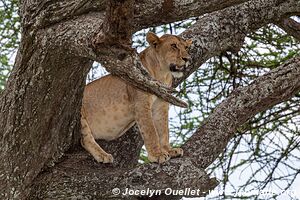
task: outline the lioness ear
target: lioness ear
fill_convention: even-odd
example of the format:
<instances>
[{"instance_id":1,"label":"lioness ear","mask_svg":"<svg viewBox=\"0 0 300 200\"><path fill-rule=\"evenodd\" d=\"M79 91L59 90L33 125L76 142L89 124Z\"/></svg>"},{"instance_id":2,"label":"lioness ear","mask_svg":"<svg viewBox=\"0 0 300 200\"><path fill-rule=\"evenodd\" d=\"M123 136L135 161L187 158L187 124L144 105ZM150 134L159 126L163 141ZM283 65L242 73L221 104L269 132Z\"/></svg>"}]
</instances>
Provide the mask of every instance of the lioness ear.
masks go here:
<instances>
[{"instance_id":1,"label":"lioness ear","mask_svg":"<svg viewBox=\"0 0 300 200\"><path fill-rule=\"evenodd\" d=\"M193 42L192 39L188 39L187 41L186 39L186 42L189 48L191 46Z\"/></svg>"},{"instance_id":2,"label":"lioness ear","mask_svg":"<svg viewBox=\"0 0 300 200\"><path fill-rule=\"evenodd\" d=\"M157 48L155 47L159 44L160 40L159 37L152 32L148 32L146 36L146 39L147 41L150 45L151 46L155 48Z\"/></svg>"}]
</instances>

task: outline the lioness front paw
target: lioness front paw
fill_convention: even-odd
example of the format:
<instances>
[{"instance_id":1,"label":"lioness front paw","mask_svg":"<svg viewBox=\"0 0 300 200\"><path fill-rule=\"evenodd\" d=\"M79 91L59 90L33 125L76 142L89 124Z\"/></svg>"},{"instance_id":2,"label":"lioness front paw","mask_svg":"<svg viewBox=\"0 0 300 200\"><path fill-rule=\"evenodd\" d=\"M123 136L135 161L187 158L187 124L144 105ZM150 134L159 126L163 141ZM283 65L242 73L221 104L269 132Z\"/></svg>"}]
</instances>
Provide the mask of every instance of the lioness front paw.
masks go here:
<instances>
[{"instance_id":1,"label":"lioness front paw","mask_svg":"<svg viewBox=\"0 0 300 200\"><path fill-rule=\"evenodd\" d=\"M106 163L113 163L113 156L110 154L106 154L101 153L97 154L94 158L95 158L97 162Z\"/></svg>"},{"instance_id":2,"label":"lioness front paw","mask_svg":"<svg viewBox=\"0 0 300 200\"><path fill-rule=\"evenodd\" d=\"M183 156L183 149L181 148L170 148L168 151L169 155L173 158L175 157L179 157Z\"/></svg>"},{"instance_id":3,"label":"lioness front paw","mask_svg":"<svg viewBox=\"0 0 300 200\"><path fill-rule=\"evenodd\" d=\"M148 155L148 158L150 162L164 163L165 162L169 160L170 158L169 154L166 152L162 152L164 153L160 153L156 155Z\"/></svg>"}]
</instances>

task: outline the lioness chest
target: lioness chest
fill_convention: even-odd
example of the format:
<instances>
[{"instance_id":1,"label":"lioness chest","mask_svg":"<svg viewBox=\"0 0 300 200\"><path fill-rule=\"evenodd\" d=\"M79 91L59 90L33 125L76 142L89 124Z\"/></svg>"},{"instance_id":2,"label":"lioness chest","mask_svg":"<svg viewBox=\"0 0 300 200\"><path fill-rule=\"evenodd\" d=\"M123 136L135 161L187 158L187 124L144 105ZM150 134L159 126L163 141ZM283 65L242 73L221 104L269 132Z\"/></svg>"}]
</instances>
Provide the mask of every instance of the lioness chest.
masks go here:
<instances>
[{"instance_id":1,"label":"lioness chest","mask_svg":"<svg viewBox=\"0 0 300 200\"><path fill-rule=\"evenodd\" d=\"M129 128L133 126L135 122L134 113L134 102L131 98L125 82L116 77L111 75L108 75L91 83L86 86L84 93L83 101L82 106L82 114L86 119L90 128L95 139L113 140L119 137L126 132ZM151 94L151 101L153 102L158 98Z\"/></svg>"}]
</instances>

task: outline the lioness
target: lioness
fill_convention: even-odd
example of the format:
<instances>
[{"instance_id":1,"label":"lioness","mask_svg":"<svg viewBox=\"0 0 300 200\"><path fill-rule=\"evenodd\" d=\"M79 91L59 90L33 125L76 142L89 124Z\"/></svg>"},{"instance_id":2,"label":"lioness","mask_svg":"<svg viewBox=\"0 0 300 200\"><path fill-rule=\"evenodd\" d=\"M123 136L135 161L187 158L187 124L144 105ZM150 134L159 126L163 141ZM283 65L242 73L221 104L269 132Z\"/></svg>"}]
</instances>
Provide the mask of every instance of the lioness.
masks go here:
<instances>
[{"instance_id":1,"label":"lioness","mask_svg":"<svg viewBox=\"0 0 300 200\"><path fill-rule=\"evenodd\" d=\"M87 85L84 92L83 102L81 112L81 128L82 135L81 144L98 162L109 163L113 162L113 158L111 154L106 153L95 141L95 139L113 140L119 137L123 134L136 123L137 123L143 138L148 155L148 159L152 162L162 163L166 161L171 157L183 156L183 150L180 148L172 148L169 143L168 112L169 108L169 104L154 95L141 91L131 86L116 76L111 75L107 75ZM172 35L164 35L160 38L153 33L149 32L146 37L147 41L151 46L140 53L140 58L143 65L154 78L170 86L172 83L172 75L177 77L182 76L182 72L186 63L190 58L187 49L191 44L191 40L185 40L179 37Z\"/></svg>"}]
</instances>

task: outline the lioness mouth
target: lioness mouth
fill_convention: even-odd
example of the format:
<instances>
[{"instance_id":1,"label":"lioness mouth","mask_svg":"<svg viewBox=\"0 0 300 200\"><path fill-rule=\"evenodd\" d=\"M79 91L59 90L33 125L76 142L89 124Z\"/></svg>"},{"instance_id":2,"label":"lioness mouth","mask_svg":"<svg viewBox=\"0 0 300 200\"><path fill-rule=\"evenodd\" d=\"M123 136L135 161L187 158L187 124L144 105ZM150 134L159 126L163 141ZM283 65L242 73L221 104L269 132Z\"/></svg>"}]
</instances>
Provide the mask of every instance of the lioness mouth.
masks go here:
<instances>
[{"instance_id":1,"label":"lioness mouth","mask_svg":"<svg viewBox=\"0 0 300 200\"><path fill-rule=\"evenodd\" d=\"M182 72L184 70L184 66L178 66L175 64L170 64L170 71L173 72Z\"/></svg>"},{"instance_id":2,"label":"lioness mouth","mask_svg":"<svg viewBox=\"0 0 300 200\"><path fill-rule=\"evenodd\" d=\"M173 76L173 77L178 78L182 77L183 76L184 66L178 66L175 64L170 64L170 70Z\"/></svg>"}]
</instances>

